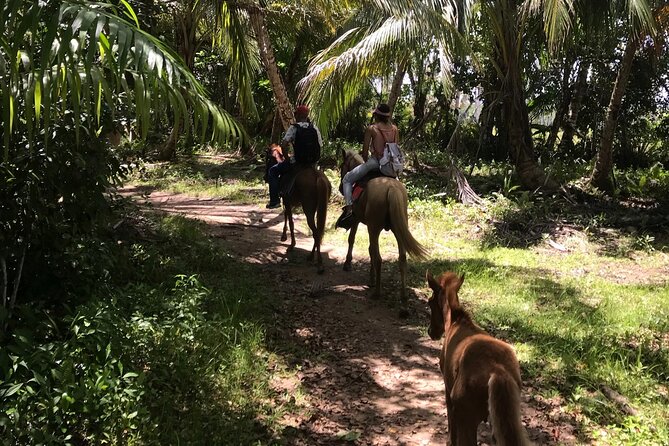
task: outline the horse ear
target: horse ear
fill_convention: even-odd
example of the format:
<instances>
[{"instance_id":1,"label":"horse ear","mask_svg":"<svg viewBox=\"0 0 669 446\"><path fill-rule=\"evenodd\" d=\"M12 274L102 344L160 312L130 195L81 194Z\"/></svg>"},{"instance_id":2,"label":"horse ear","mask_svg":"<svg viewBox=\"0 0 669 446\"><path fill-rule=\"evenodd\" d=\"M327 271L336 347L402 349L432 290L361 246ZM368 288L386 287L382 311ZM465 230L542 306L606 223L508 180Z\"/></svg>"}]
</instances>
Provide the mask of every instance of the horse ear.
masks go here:
<instances>
[{"instance_id":1,"label":"horse ear","mask_svg":"<svg viewBox=\"0 0 669 446\"><path fill-rule=\"evenodd\" d=\"M462 275L460 275L458 283L456 287L456 291L457 293L464 282L465 276L464 272Z\"/></svg>"},{"instance_id":2,"label":"horse ear","mask_svg":"<svg viewBox=\"0 0 669 446\"><path fill-rule=\"evenodd\" d=\"M345 160L346 158L346 150L344 148L340 148L341 152L342 160Z\"/></svg>"},{"instance_id":3,"label":"horse ear","mask_svg":"<svg viewBox=\"0 0 669 446\"><path fill-rule=\"evenodd\" d=\"M441 288L440 284L436 281L428 269L426 272L426 279L428 283L428 284L433 291L439 291Z\"/></svg>"}]
</instances>

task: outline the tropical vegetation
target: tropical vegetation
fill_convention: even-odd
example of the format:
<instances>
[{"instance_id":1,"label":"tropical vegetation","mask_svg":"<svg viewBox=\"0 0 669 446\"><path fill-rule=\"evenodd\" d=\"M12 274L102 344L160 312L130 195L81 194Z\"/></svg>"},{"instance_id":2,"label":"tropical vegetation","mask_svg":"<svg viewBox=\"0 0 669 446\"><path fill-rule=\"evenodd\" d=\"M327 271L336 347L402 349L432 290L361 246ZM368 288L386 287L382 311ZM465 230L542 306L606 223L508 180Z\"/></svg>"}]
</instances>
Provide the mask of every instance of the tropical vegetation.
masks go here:
<instances>
[{"instance_id":1,"label":"tropical vegetation","mask_svg":"<svg viewBox=\"0 0 669 446\"><path fill-rule=\"evenodd\" d=\"M412 201L413 222L428 233L436 227L466 239L444 215L452 211L465 224L486 228L476 244L465 242L455 252L460 267L478 277L475 294L494 288L488 270L467 262L474 249L492 262L509 253L509 270L538 259L529 251L562 218L560 206L569 206L568 225L605 239L607 233L627 247L606 255L646 258L665 268L669 221L665 219L669 198L669 5L660 0L346 0L105 0L7 0L0 5L0 412L0 440L3 444L204 443L264 443L279 436L276 421L293 403L277 403L268 384L276 358L266 344L265 319L257 298L268 293L221 244L211 242L200 224L185 219L143 214L120 191L130 180L147 187L220 197L239 202L261 203L263 190L260 171L267 142L276 142L292 121L294 105L306 103L326 139L321 163L335 185L339 149L359 147L371 111L378 102L390 103L408 160L406 181ZM569 280L561 285L575 308L586 287L595 287L605 314L594 322L602 337L575 320L568 342L543 349L559 365L546 380L545 391L569 392L588 419L587 428L609 436L611 444L651 444L669 431L661 402L669 365L661 347L669 331L664 320L631 305L632 321L613 311L616 293L649 302L659 315L666 315L667 284L629 287ZM602 379L646 406L642 417L617 420L596 409L588 384ZM212 178L199 169L203 154L225 154L250 166L233 181L228 171ZM514 300L501 310L479 300L475 305L490 326L501 321L525 335L532 331L511 314L523 305ZM569 311L552 301L544 306L539 332L558 330L553 319ZM536 377L544 373L530 351L527 368ZM599 253L584 253L582 261L604 262ZM641 346L635 359L624 347L630 343ZM447 254L439 252L431 262L443 266ZM624 380L626 371L648 387ZM586 366L573 353L585 349ZM569 372L565 362L586 368ZM600 356L610 368L595 366ZM185 420L181 428L164 427Z\"/></svg>"}]
</instances>

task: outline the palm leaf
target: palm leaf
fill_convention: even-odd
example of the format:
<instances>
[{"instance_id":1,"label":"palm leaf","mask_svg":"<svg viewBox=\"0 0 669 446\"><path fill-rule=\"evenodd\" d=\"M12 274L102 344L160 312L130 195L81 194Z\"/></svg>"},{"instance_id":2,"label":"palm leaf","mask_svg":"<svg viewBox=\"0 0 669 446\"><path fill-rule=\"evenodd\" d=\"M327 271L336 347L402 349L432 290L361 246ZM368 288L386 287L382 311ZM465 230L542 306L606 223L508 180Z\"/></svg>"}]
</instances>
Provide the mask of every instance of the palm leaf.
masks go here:
<instances>
[{"instance_id":1,"label":"palm leaf","mask_svg":"<svg viewBox=\"0 0 669 446\"><path fill-rule=\"evenodd\" d=\"M84 122L83 116L96 117L99 122L103 102L113 110L118 93L124 90L132 94L122 95L135 106L137 122L143 136L147 136L152 120L151 110L161 109L167 103L179 109L174 115L184 115L187 103L193 105L195 125L209 130L210 138L219 143L237 141L246 137L242 128L228 113L211 103L203 87L185 66L177 54L162 42L137 27L131 7L124 2L124 13L134 21L129 21L122 17L116 7L108 3L64 1L55 20L47 15L44 5L36 0L27 4L11 0L0 9L0 21L3 32L0 39L0 91L3 111L1 116L5 149L3 157L7 160L9 141L15 131L25 131L31 140L40 126L46 135L55 115L71 109L77 122ZM41 53L36 61L26 48L39 48ZM134 81L134 86L129 89L126 80L128 74ZM78 140L79 128L74 128Z\"/></svg>"}]
</instances>

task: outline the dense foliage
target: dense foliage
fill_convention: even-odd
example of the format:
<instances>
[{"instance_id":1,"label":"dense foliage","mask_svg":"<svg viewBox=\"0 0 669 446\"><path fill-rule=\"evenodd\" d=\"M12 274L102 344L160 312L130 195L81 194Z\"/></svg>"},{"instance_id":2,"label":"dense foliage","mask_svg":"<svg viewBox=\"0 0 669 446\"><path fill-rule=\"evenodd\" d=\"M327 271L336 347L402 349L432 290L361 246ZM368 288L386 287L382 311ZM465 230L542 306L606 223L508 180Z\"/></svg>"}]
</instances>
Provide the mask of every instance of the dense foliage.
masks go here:
<instances>
[{"instance_id":1,"label":"dense foliage","mask_svg":"<svg viewBox=\"0 0 669 446\"><path fill-rule=\"evenodd\" d=\"M666 205L669 191L669 5L654 0L436 1L382 0L372 2L315 0L255 1L52 0L6 1L0 8L0 399L0 436L9 443L125 443L135 438L169 444L189 432L161 432L157 418L178 419L177 411L200 411L206 422L191 434L213 435L206 426L228 424L230 435L252 421L254 412L274 410L261 404L264 388L247 396L240 374L262 375L263 365L244 355L262 348L262 330L236 312L234 295L246 285L199 276L232 277L233 263L207 247L187 223L170 221L156 231L166 241L172 225L179 226L174 235L198 245L198 255L178 243L163 250L138 236L118 237L126 206L116 192L129 173L146 161L188 157L203 147L241 153L253 166L267 141L277 141L296 103L307 102L327 139L322 165L334 168L340 148L357 148L374 105L390 101L414 175L406 180L414 200L457 195L448 172L459 168L471 176L477 191L513 201L521 210L511 224L528 224L547 192L566 191L569 198L606 191L617 204L658 209ZM226 368L228 382L210 380L213 367ZM653 245L654 236L641 233L638 246ZM214 402L193 389L199 386L218 395ZM220 266L209 271L201 252ZM237 394L231 407L225 406L227 392ZM205 413L214 404L221 418ZM657 230L666 223L643 221ZM177 372L160 374L169 364ZM174 260L173 253L184 250L183 258ZM217 308L214 316L201 308Z\"/></svg>"}]
</instances>

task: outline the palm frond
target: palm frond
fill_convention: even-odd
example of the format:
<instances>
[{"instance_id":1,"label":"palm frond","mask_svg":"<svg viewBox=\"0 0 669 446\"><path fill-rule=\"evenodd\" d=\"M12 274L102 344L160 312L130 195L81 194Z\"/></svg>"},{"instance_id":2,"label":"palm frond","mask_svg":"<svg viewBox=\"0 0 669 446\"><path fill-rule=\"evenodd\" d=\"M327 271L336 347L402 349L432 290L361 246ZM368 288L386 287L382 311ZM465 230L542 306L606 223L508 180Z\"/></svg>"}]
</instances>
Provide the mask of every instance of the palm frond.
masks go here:
<instances>
[{"instance_id":1,"label":"palm frond","mask_svg":"<svg viewBox=\"0 0 669 446\"><path fill-rule=\"evenodd\" d=\"M409 51L427 40L433 39L437 42L448 42L443 45L443 61L450 60L450 51L463 42L455 30L455 10L449 2L441 1L422 2L420 7L409 8L409 2L402 1L378 0L372 2L375 7L355 17L355 21L368 21L366 26L352 27L312 60L307 75L297 84L306 101L316 113L315 118L322 130L327 131L343 114L346 109L353 101L360 88L373 77L388 74L395 62ZM450 63L444 63L441 67L445 74L450 68Z\"/></svg>"},{"instance_id":2,"label":"palm frond","mask_svg":"<svg viewBox=\"0 0 669 446\"><path fill-rule=\"evenodd\" d=\"M176 53L159 40L137 27L135 23L123 18L123 14L133 17L128 4L123 11L108 3L64 1L55 15L42 2L36 1L29 3L13 1L5 4L0 13L0 22L3 26L0 48L0 74L3 134L6 160L9 141L19 121L31 139L41 127L47 139L49 134L48 129L54 118L65 110L72 110L76 122L83 122L84 115L96 117L99 123L103 102L113 111L118 96L123 96L134 105L140 133L145 137L152 120L151 110L159 110L167 103L171 105L176 119L185 114L189 102L194 110L195 128L206 128L213 124L207 134L214 141L227 142L244 138L246 134L232 116L212 103L207 97L203 88ZM79 139L79 127L73 129ZM34 55L27 48L36 48ZM22 95L26 100L16 101Z\"/></svg>"}]
</instances>

